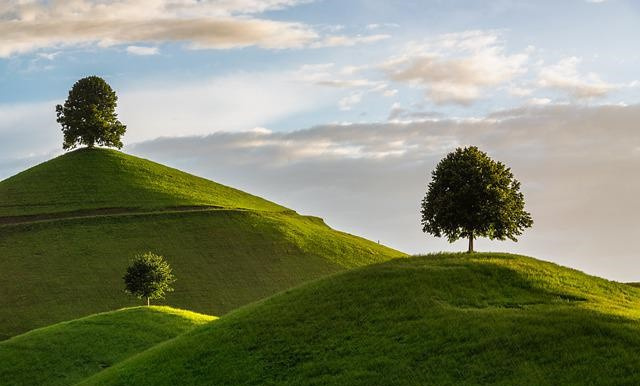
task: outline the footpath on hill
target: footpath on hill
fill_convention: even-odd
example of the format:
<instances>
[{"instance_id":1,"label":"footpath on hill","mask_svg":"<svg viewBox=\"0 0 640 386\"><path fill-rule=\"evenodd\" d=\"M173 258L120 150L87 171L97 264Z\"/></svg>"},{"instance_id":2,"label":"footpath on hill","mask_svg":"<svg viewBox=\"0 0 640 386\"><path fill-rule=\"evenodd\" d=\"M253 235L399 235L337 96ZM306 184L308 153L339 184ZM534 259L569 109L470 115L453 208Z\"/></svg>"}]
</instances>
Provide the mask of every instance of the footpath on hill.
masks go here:
<instances>
[{"instance_id":1,"label":"footpath on hill","mask_svg":"<svg viewBox=\"0 0 640 386\"><path fill-rule=\"evenodd\" d=\"M230 208L219 206L197 206L177 206L164 208L152 209L122 208L108 208L81 210L66 212L18 216L0 216L0 225L13 225L62 220L86 218L144 215L209 211L249 211L249 209L239 208ZM279 213L296 213L292 210L284 210Z\"/></svg>"}]
</instances>

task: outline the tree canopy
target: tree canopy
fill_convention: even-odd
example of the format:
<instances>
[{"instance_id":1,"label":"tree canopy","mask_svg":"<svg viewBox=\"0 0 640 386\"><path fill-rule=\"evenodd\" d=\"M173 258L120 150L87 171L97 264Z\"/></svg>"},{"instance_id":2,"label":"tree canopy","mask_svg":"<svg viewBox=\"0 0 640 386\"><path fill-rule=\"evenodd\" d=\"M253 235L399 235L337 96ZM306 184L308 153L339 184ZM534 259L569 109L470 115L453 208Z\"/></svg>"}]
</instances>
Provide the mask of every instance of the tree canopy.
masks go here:
<instances>
[{"instance_id":1,"label":"tree canopy","mask_svg":"<svg viewBox=\"0 0 640 386\"><path fill-rule=\"evenodd\" d=\"M136 255L123 278L125 285L125 291L141 299L146 299L148 306L150 303L150 299L160 299L164 298L165 293L173 291L171 285L175 280L172 269L162 256L149 252L140 255Z\"/></svg>"},{"instance_id":2,"label":"tree canopy","mask_svg":"<svg viewBox=\"0 0 640 386\"><path fill-rule=\"evenodd\" d=\"M119 121L115 112L117 104L117 98L116 94L105 80L97 76L90 76L78 80L73 86L64 105L56 105L57 121L61 126L64 137L63 146L65 150L72 149L80 145L91 147L97 144L103 146L121 148L123 144L120 137L126 132L126 126Z\"/></svg>"},{"instance_id":3,"label":"tree canopy","mask_svg":"<svg viewBox=\"0 0 640 386\"><path fill-rule=\"evenodd\" d=\"M507 238L517 242L516 236L521 235L524 229L532 226L533 222L530 214L524 210L524 197L520 190L520 184L514 177L510 169L500 162L496 162L475 146L458 148L440 161L433 172L426 195L423 200L421 208L423 232L432 234L437 237L446 236L450 242L463 238L469 238L469 252L473 252L473 239L479 237L502 240Z\"/></svg>"}]
</instances>

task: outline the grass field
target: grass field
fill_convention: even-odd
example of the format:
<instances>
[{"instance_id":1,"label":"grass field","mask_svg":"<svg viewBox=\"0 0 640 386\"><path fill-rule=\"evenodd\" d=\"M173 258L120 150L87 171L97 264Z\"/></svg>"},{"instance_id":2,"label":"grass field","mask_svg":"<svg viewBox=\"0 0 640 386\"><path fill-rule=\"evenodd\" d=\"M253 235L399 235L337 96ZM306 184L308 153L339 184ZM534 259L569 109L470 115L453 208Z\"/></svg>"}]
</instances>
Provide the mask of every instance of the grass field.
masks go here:
<instances>
[{"instance_id":1,"label":"grass field","mask_svg":"<svg viewBox=\"0 0 640 386\"><path fill-rule=\"evenodd\" d=\"M0 343L0 384L7 386L62 385L70 385L155 345L216 319L213 317L167 307L137 307L99 314L35 330Z\"/></svg>"},{"instance_id":2,"label":"grass field","mask_svg":"<svg viewBox=\"0 0 640 386\"><path fill-rule=\"evenodd\" d=\"M0 313L0 340L38 327L95 313L142 304L124 293L122 277L134 254L149 251L164 255L173 268L176 276L175 291L168 295L165 304L213 315L222 315L238 307L310 280L346 269L399 257L404 254L364 239L333 230L317 218L302 216L257 197L114 151L93 149L72 152L0 183L0 188L22 186L21 201L44 202L47 190L54 190L57 204L46 210L75 211L84 205L69 204L93 197L87 205L106 206L153 206L187 204L201 203L263 209L206 209L199 211L163 211L63 219L50 218L46 221L22 224L0 225L0 309L10 311ZM132 186L139 190L130 196L121 196L114 192L127 190ZM30 208L27 204L20 212L34 214L41 206ZM195 187L192 199L178 192ZM0 201L6 210L12 201L0 195ZM148 170L158 172L147 179ZM60 191L55 190L57 185L65 185ZM180 183L174 188L169 182Z\"/></svg>"},{"instance_id":3,"label":"grass field","mask_svg":"<svg viewBox=\"0 0 640 386\"><path fill-rule=\"evenodd\" d=\"M640 290L629 285L612 282L549 263L515 255L483 253L474 255L446 254L397 260L354 270L310 283L232 312L214 323L199 328L120 363L86 380L82 385L276 385L407 385L446 384L562 385L577 384L640 384Z\"/></svg>"},{"instance_id":4,"label":"grass field","mask_svg":"<svg viewBox=\"0 0 640 386\"><path fill-rule=\"evenodd\" d=\"M0 182L0 216L15 216L109 208L151 209L181 206L218 206L226 208L240 208L271 211L280 211L288 209L256 196L146 160L113 150L96 148L92 149L82 148L36 166Z\"/></svg>"}]
</instances>

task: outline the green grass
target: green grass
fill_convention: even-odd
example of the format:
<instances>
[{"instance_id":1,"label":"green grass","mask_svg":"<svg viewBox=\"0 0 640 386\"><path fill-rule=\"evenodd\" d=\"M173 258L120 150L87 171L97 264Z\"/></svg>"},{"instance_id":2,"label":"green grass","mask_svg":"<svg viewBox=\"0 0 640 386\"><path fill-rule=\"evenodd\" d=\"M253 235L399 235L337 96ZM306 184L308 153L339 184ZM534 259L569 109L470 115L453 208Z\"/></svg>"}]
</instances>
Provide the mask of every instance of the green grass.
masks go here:
<instances>
[{"instance_id":1,"label":"green grass","mask_svg":"<svg viewBox=\"0 0 640 386\"><path fill-rule=\"evenodd\" d=\"M0 383L7 386L12 385L70 385L151 347L159 343L171 339L217 318L167 307L137 307L99 314L35 330L0 343Z\"/></svg>"},{"instance_id":2,"label":"green grass","mask_svg":"<svg viewBox=\"0 0 640 386\"><path fill-rule=\"evenodd\" d=\"M364 239L333 230L319 218L302 216L293 211L252 195L142 159L107 149L80 149L34 167L0 183L0 309L8 311L0 313L0 340L40 327L94 313L140 304L139 300L124 295L122 276L135 253L150 251L163 255L173 267L176 276L175 291L169 294L165 304L213 315L221 315L241 306L310 280L347 269L406 255ZM7 217L21 216L31 223L19 224L7 222ZM200 207L205 210L180 211L183 206ZM100 209L125 209L116 215Z\"/></svg>"},{"instance_id":3,"label":"green grass","mask_svg":"<svg viewBox=\"0 0 640 386\"><path fill-rule=\"evenodd\" d=\"M612 282L531 258L505 254L444 254L391 261L350 271L310 283L232 312L215 323L201 327L120 363L86 380L83 385L389 385L466 384L538 385L601 384L640 384L640 290L629 285Z\"/></svg>"},{"instance_id":4,"label":"green grass","mask_svg":"<svg viewBox=\"0 0 640 386\"><path fill-rule=\"evenodd\" d=\"M36 166L0 182L0 216L15 216L109 208L156 209L179 206L218 206L226 208L240 208L270 211L281 211L287 209L259 197L143 159L131 156L118 151L98 148L90 149L84 148L66 154Z\"/></svg>"},{"instance_id":5,"label":"green grass","mask_svg":"<svg viewBox=\"0 0 640 386\"><path fill-rule=\"evenodd\" d=\"M67 220L0 227L0 309L7 312L0 312L0 339L57 322L126 306L140 305L141 301L125 295L122 277L133 255L140 252L150 251L163 255L172 266L177 279L174 292L168 294L165 304L213 315L221 315L240 306L310 280L348 268L386 260L403 254L372 242L333 230L316 219L288 213L241 211L213 211L209 212L166 213Z\"/></svg>"}]
</instances>

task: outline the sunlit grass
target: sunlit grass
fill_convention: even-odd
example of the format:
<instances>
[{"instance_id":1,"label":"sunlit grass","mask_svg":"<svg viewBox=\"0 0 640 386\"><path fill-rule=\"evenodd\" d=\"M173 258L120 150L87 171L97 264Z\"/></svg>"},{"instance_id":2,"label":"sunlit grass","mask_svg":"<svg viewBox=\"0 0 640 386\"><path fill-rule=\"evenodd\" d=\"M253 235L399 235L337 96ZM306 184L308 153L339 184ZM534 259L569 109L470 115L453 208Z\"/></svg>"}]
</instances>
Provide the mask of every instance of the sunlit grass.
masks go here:
<instances>
[{"instance_id":1,"label":"sunlit grass","mask_svg":"<svg viewBox=\"0 0 640 386\"><path fill-rule=\"evenodd\" d=\"M269 384L288 385L405 385L446 384L564 385L571 384L636 384L640 382L640 312L640 289L590 276L577 271L529 258L505 254L479 253L475 254L442 254L396 260L358 269L317 281L232 312L213 324L204 326L100 373L83 383L91 385L198 385L205 384L228 385Z\"/></svg>"},{"instance_id":2,"label":"sunlit grass","mask_svg":"<svg viewBox=\"0 0 640 386\"><path fill-rule=\"evenodd\" d=\"M35 330L0 343L0 385L70 385L161 342L170 339L216 319L215 317L167 307L151 307L129 308L95 315Z\"/></svg>"},{"instance_id":3,"label":"sunlit grass","mask_svg":"<svg viewBox=\"0 0 640 386\"><path fill-rule=\"evenodd\" d=\"M27 215L107 208L160 209L177 206L214 206L271 211L288 210L283 207L253 195L143 159L113 150L96 148L92 149L84 148L66 154L32 168L0 182L0 216Z\"/></svg>"}]
</instances>

